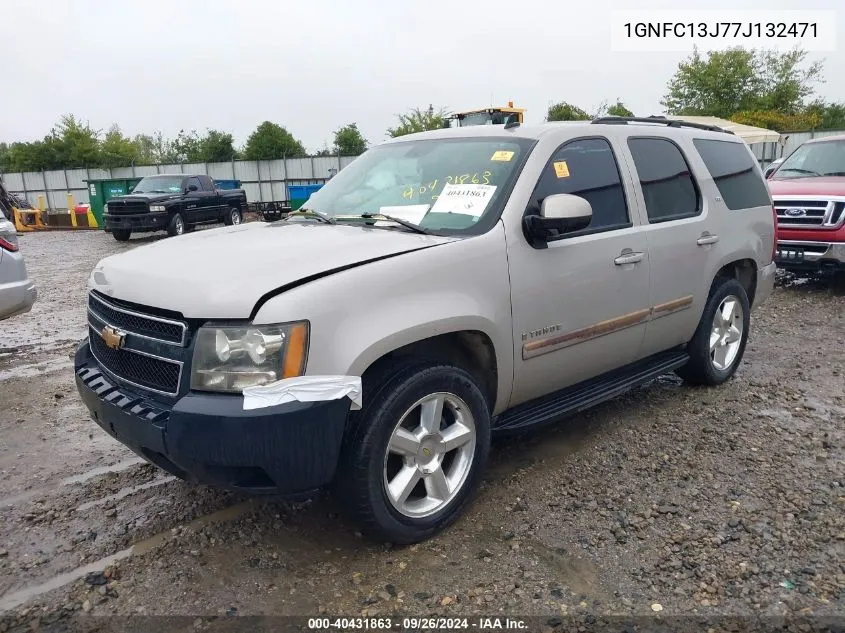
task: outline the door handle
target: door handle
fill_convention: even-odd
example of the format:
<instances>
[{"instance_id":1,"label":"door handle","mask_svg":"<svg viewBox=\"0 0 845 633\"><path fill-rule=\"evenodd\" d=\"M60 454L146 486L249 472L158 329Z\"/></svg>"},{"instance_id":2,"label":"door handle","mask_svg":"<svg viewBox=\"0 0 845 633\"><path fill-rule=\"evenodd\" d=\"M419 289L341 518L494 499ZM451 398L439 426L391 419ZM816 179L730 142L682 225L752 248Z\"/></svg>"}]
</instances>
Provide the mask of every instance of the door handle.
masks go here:
<instances>
[{"instance_id":1,"label":"door handle","mask_svg":"<svg viewBox=\"0 0 845 633\"><path fill-rule=\"evenodd\" d=\"M643 260L643 252L622 252L624 253L614 259L614 265L620 266L639 263Z\"/></svg>"},{"instance_id":2,"label":"door handle","mask_svg":"<svg viewBox=\"0 0 845 633\"><path fill-rule=\"evenodd\" d=\"M707 235L703 235L697 239L697 246L703 246L715 244L719 241L719 237L716 235L709 234Z\"/></svg>"}]
</instances>

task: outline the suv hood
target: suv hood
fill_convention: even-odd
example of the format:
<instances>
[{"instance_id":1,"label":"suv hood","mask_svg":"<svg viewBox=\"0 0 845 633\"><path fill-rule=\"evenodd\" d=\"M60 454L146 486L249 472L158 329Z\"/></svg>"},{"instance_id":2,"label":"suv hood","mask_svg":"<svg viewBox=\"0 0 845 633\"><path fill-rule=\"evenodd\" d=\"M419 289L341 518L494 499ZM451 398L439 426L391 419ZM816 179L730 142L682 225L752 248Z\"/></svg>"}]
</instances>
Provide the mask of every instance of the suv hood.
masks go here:
<instances>
[{"instance_id":1,"label":"suv hood","mask_svg":"<svg viewBox=\"0 0 845 633\"><path fill-rule=\"evenodd\" d=\"M798 196L809 195L832 196L845 196L845 177L837 176L824 176L820 177L786 178L780 179L774 178L767 181L772 196Z\"/></svg>"},{"instance_id":2,"label":"suv hood","mask_svg":"<svg viewBox=\"0 0 845 633\"><path fill-rule=\"evenodd\" d=\"M257 301L264 295L283 286L320 274L369 261L454 241L461 238L433 236L390 229L312 223L257 222L236 226L200 231L178 237L169 238L102 259L91 274L88 286L108 296L142 305L178 312L187 318L212 319L239 319L249 317Z\"/></svg>"}]
</instances>

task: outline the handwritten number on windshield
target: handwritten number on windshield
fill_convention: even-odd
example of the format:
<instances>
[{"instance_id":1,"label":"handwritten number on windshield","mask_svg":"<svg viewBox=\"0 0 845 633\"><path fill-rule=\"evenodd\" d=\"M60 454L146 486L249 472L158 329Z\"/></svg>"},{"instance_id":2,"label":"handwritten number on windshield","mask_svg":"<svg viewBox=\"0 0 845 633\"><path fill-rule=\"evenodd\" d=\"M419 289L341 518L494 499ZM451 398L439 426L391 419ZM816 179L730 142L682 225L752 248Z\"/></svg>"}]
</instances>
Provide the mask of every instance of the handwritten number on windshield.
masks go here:
<instances>
[{"instance_id":1,"label":"handwritten number on windshield","mask_svg":"<svg viewBox=\"0 0 845 633\"><path fill-rule=\"evenodd\" d=\"M449 176L445 178L445 184L490 184L491 171L487 170L480 173L466 174L458 176ZM441 182L440 178L418 187L409 184L404 191L401 197L411 200L415 194L421 197L427 193L433 194ZM436 199L438 195L432 195L432 200Z\"/></svg>"}]
</instances>

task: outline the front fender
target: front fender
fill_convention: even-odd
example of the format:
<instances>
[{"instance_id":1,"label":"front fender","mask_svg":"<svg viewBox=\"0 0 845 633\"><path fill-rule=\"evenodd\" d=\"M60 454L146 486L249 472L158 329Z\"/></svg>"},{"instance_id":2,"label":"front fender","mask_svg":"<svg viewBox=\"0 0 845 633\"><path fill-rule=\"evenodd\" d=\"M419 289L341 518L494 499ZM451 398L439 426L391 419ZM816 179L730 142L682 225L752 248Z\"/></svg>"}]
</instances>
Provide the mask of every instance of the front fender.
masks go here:
<instances>
[{"instance_id":1,"label":"front fender","mask_svg":"<svg viewBox=\"0 0 845 633\"><path fill-rule=\"evenodd\" d=\"M267 301L255 316L254 323L274 323L308 319L311 331L306 374L362 375L370 365L386 354L409 344L443 334L462 331L480 331L490 339L496 356L498 375L496 410L509 399L513 378L513 344L508 267L503 229L500 222L486 234L395 256L329 275L289 290Z\"/></svg>"}]
</instances>

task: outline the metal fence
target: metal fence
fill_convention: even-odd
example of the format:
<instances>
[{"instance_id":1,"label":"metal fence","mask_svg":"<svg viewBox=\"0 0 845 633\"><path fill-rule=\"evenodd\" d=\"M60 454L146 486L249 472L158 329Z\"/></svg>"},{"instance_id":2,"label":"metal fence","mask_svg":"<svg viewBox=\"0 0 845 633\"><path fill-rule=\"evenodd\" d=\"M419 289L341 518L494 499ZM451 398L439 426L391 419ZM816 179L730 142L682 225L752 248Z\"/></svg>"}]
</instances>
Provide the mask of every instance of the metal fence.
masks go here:
<instances>
[{"instance_id":1,"label":"metal fence","mask_svg":"<svg viewBox=\"0 0 845 633\"><path fill-rule=\"evenodd\" d=\"M54 209L67 209L67 193L72 194L75 203L90 201L87 181L94 179L130 178L163 173L180 173L205 174L215 179L228 180L235 179L241 181L249 202L265 202L289 200L288 185L315 184L325 182L334 171L338 171L348 165L355 157L323 156L317 157L255 161L233 161L221 163L193 163L126 167L109 169L91 168L0 174L6 188L9 192L26 198L33 206L37 206L39 196L44 196L47 208Z\"/></svg>"}]
</instances>

